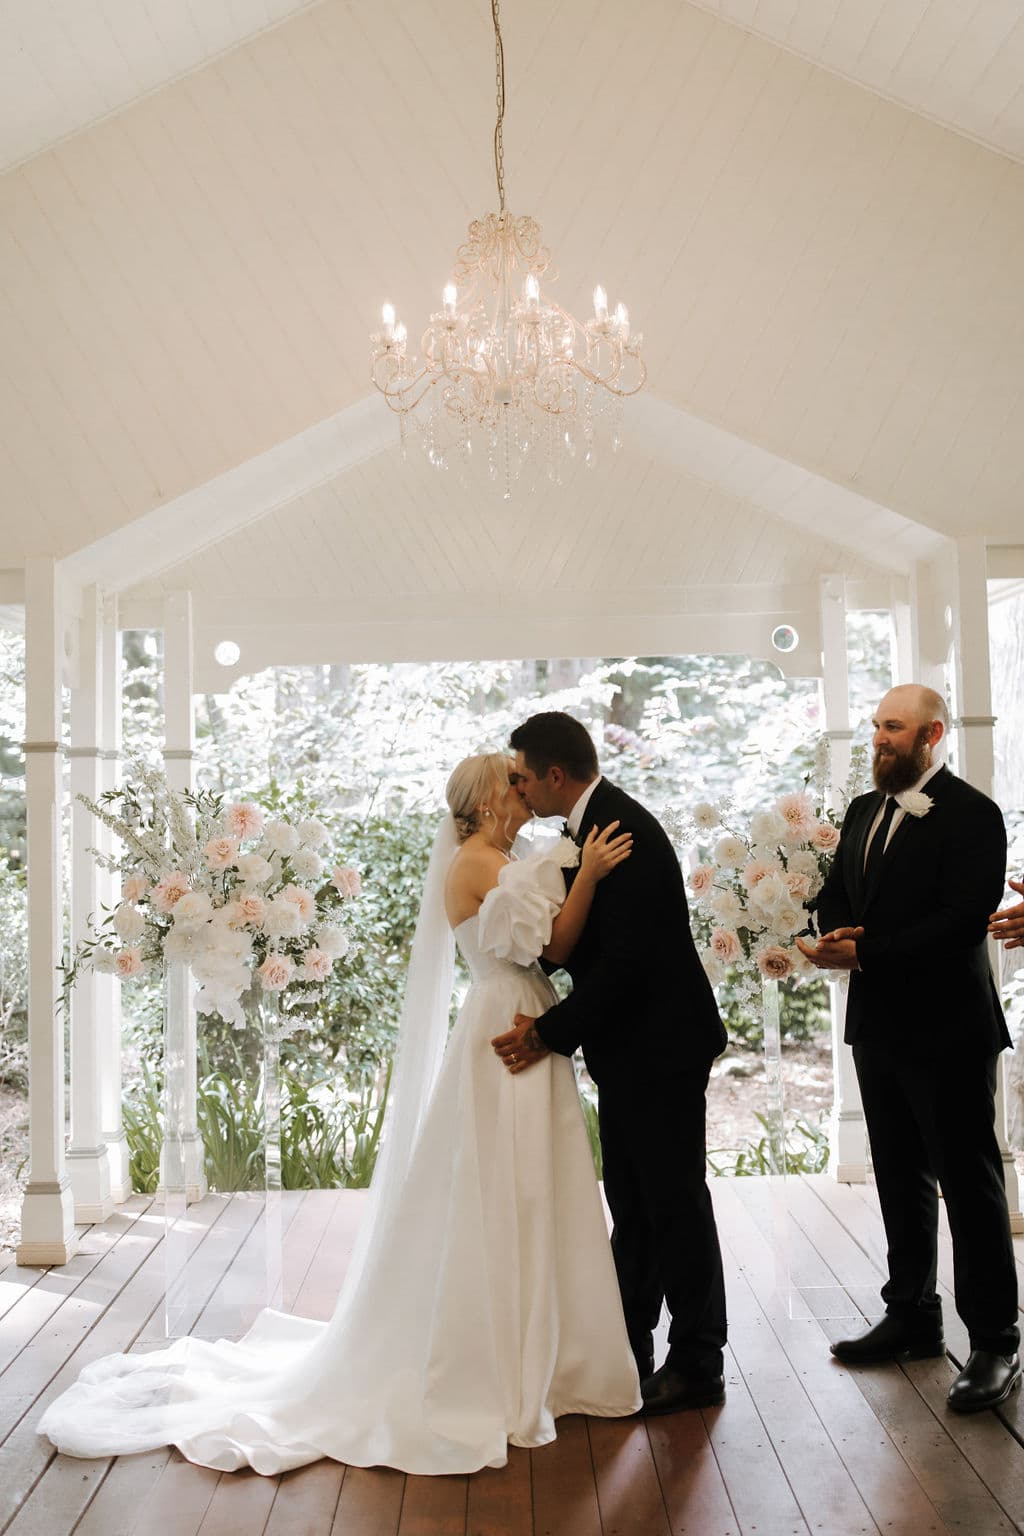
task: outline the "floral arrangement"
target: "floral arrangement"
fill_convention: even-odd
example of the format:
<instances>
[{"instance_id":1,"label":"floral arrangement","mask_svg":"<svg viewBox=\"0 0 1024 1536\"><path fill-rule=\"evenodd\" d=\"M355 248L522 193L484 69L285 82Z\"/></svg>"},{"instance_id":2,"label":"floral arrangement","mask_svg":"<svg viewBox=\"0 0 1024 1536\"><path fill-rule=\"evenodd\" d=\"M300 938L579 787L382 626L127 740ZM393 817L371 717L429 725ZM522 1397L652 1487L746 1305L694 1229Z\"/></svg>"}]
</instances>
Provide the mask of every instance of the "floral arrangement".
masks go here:
<instances>
[{"instance_id":1,"label":"floral arrangement","mask_svg":"<svg viewBox=\"0 0 1024 1536\"><path fill-rule=\"evenodd\" d=\"M130 979L172 960L188 963L197 984L197 1011L204 1015L217 1014L238 1029L245 1025L242 996L254 989L273 996L282 1012L314 1000L337 962L347 954L351 940L346 927L335 920L339 906L360 894L360 874L346 865L330 867L324 852L330 836L320 819L269 819L252 799L228 803L218 793L172 791L162 773L144 764L133 764L129 782L94 801L78 797L119 839L123 850L117 858L91 850L102 865L121 873L123 899L92 930L76 954L66 979L72 985L80 965Z\"/></svg>"},{"instance_id":2,"label":"floral arrangement","mask_svg":"<svg viewBox=\"0 0 1024 1536\"><path fill-rule=\"evenodd\" d=\"M822 974L805 959L794 942L797 936L811 932L813 909L839 842L842 812L861 789L867 762L867 748L855 747L839 813L827 805L830 761L829 740L823 736L817 745L813 767L803 790L781 795L770 808L753 812L747 824L729 803L699 802L684 816L674 818L676 838L697 853L698 862L689 871L689 888L694 900L692 921L704 968L714 986L728 979L738 988L741 1002L756 1003L764 980L801 979Z\"/></svg>"}]
</instances>

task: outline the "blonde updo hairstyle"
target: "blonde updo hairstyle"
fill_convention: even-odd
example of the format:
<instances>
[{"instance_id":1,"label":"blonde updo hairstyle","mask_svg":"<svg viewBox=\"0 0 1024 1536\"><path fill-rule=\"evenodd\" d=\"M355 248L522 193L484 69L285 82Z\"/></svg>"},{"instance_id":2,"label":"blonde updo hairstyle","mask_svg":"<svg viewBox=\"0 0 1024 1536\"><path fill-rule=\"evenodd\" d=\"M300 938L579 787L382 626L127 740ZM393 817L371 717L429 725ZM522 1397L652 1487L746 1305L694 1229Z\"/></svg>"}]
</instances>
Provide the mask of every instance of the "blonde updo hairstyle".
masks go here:
<instances>
[{"instance_id":1,"label":"blonde updo hairstyle","mask_svg":"<svg viewBox=\"0 0 1024 1536\"><path fill-rule=\"evenodd\" d=\"M491 823L486 811L496 816L495 806L509 783L510 761L506 754L498 752L476 755L463 760L454 768L446 786L446 800L456 826L460 844ZM504 831L508 837L508 826Z\"/></svg>"}]
</instances>

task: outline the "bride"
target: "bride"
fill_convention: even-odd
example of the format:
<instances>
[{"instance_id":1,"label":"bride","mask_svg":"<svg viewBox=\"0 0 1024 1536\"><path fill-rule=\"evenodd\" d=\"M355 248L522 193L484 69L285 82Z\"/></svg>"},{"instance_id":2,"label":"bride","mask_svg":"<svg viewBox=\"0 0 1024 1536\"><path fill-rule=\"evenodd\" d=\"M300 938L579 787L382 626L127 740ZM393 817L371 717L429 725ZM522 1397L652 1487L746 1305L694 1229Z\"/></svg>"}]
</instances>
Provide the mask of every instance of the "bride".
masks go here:
<instances>
[{"instance_id":1,"label":"bride","mask_svg":"<svg viewBox=\"0 0 1024 1536\"><path fill-rule=\"evenodd\" d=\"M331 1321L324 1323L266 1310L240 1342L183 1339L155 1353L111 1356L88 1365L77 1382L47 1409L38 1427L62 1452L80 1457L121 1455L174 1443L189 1460L223 1471L248 1465L269 1476L326 1456L357 1466L385 1465L414 1473L463 1473L506 1463L507 1445L538 1446L552 1441L560 1414L628 1415L641 1405L635 1362L628 1344L601 1204L570 1059L553 1054L521 1075L507 1072L489 1043L519 1012L538 1016L555 998L537 958L566 959L583 928L596 884L630 853L630 838L613 836L616 823L589 837L567 897L563 871L578 855L564 837L551 850L514 861L510 845L528 818L507 757L489 753L460 762L446 786L449 810L435 838L409 969L385 1140L355 1250ZM469 967L473 985L448 1037L455 940Z\"/></svg>"}]
</instances>

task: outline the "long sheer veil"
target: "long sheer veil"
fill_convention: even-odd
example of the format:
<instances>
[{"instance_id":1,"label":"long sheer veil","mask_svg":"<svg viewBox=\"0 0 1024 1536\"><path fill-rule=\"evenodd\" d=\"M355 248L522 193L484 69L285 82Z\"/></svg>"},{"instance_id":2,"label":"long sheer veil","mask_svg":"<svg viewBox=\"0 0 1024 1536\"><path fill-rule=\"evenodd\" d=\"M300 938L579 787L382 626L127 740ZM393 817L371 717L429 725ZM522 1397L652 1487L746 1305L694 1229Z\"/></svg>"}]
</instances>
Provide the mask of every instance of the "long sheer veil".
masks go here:
<instances>
[{"instance_id":1,"label":"long sheer veil","mask_svg":"<svg viewBox=\"0 0 1024 1536\"><path fill-rule=\"evenodd\" d=\"M334 1318L339 1318L356 1291L375 1232L387 1220L403 1188L446 1045L454 974L455 939L445 913L444 890L448 870L460 843L455 823L450 813L443 818L436 833L425 878L423 894L412 945L391 1076L388 1106L380 1151L371 1184L368 1203L338 1301Z\"/></svg>"}]
</instances>

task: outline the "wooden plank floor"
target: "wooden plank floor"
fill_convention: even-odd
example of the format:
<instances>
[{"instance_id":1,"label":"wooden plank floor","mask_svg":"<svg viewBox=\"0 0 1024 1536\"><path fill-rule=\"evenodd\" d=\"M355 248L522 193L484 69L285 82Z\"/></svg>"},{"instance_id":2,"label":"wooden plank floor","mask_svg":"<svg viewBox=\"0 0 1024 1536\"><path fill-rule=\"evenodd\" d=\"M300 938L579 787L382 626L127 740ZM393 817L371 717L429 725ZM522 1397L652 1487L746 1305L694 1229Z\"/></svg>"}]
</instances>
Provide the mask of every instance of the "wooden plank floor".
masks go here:
<instances>
[{"instance_id":1,"label":"wooden plank floor","mask_svg":"<svg viewBox=\"0 0 1024 1536\"><path fill-rule=\"evenodd\" d=\"M712 1187L725 1253L730 1319L726 1406L652 1421L562 1419L556 1443L537 1451L511 1450L507 1467L464 1477L425 1478L322 1462L275 1479L194 1468L173 1451L86 1462L59 1456L34 1431L40 1413L90 1359L116 1350L153 1347L163 1335L166 1246L162 1212L139 1196L83 1236L80 1254L60 1271L0 1266L0 1530L21 1536L373 1536L813 1536L995 1536L1024 1530L1024 1411L1018 1394L1003 1412L958 1419L943 1404L956 1366L948 1359L849 1371L832 1362L826 1344L878 1314L884 1248L874 1191L817 1177L775 1183L761 1179L715 1180ZM252 1199L211 1196L188 1212L188 1289L180 1312L189 1327L210 1337L233 1316L230 1298L260 1259L262 1212ZM365 1197L359 1193L310 1191L283 1196L285 1304L308 1315L327 1317L351 1248ZM951 1249L944 1230L939 1257L950 1353L959 1362L966 1356L966 1338L952 1307Z\"/></svg>"}]
</instances>

